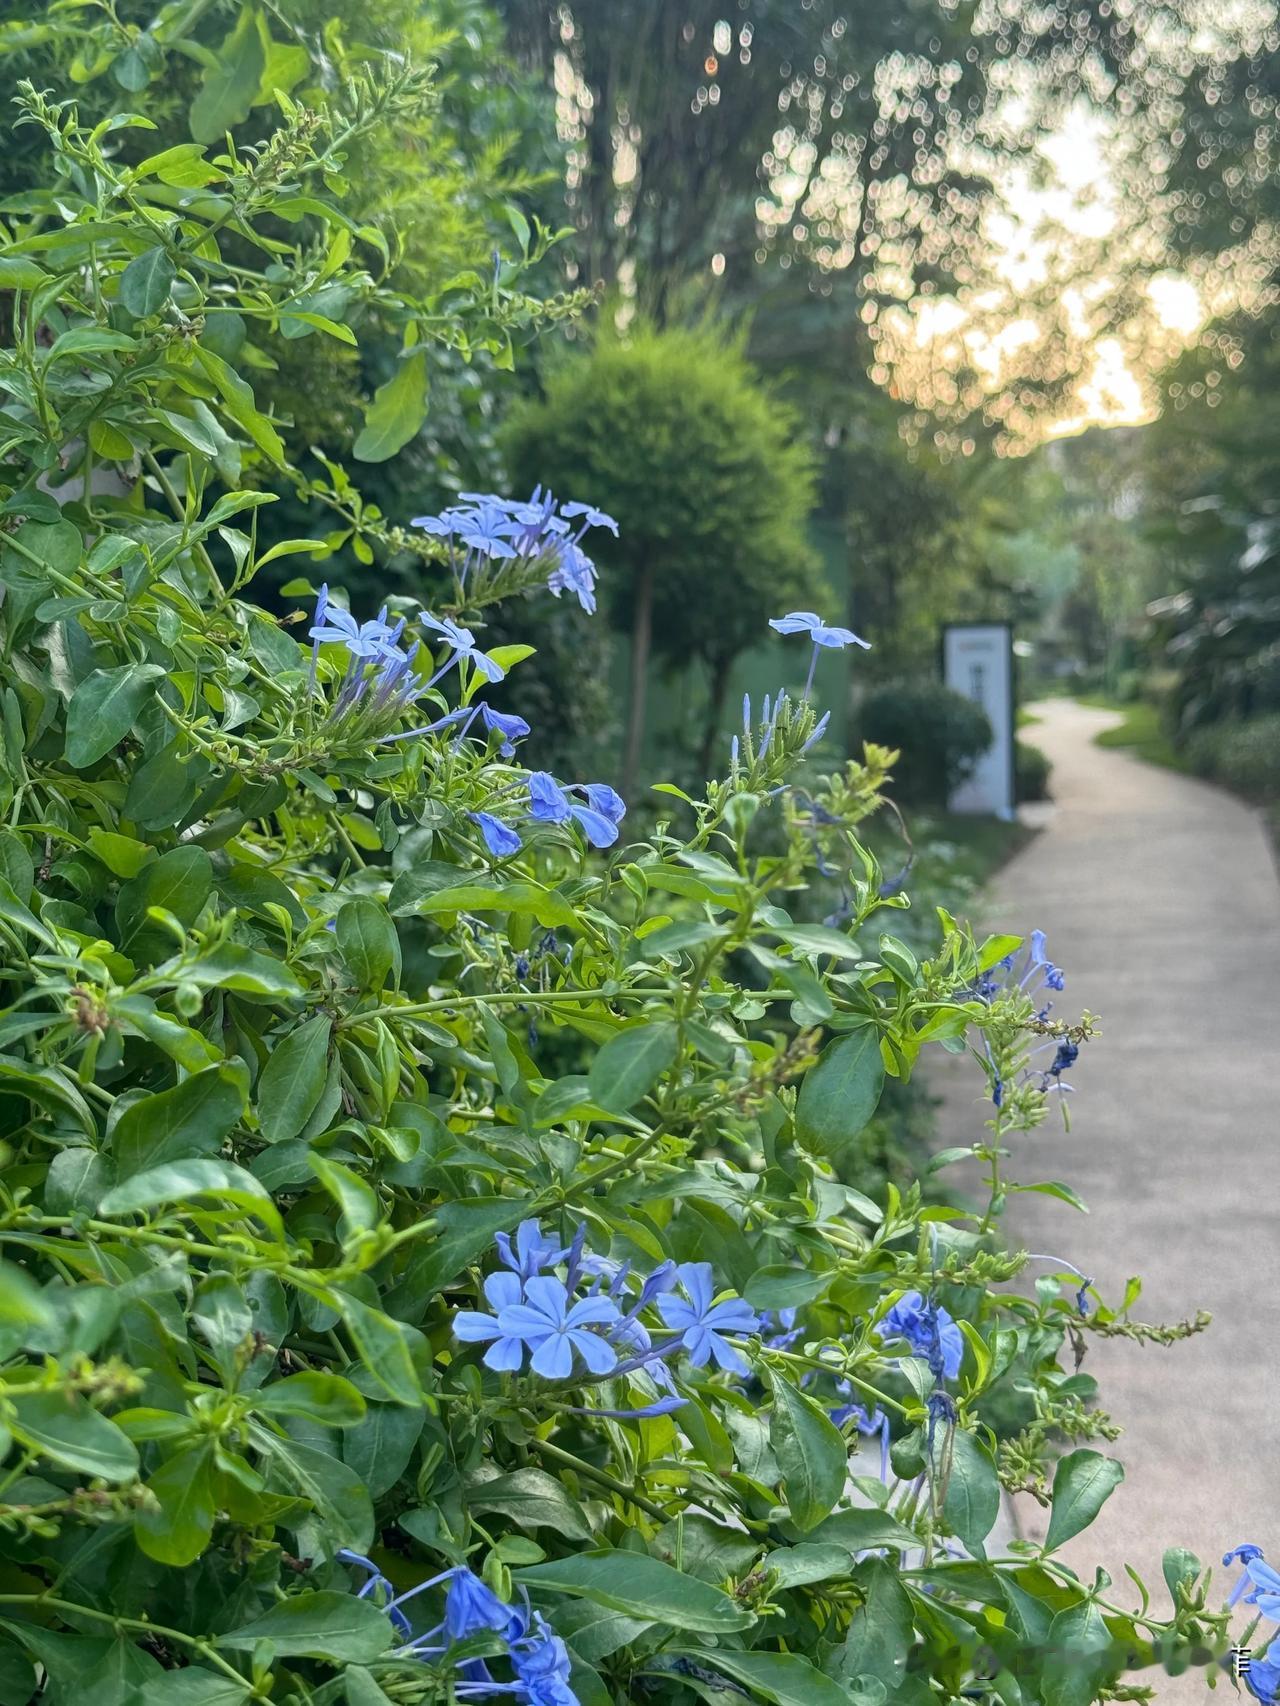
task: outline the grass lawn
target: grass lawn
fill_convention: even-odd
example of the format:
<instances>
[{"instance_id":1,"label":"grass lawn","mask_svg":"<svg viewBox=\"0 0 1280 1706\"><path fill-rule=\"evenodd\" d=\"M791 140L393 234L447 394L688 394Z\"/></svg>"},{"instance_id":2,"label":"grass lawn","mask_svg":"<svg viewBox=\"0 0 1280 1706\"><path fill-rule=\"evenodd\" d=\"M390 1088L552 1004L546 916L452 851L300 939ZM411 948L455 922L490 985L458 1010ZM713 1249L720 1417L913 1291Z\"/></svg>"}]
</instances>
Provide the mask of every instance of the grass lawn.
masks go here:
<instances>
[{"instance_id":1,"label":"grass lawn","mask_svg":"<svg viewBox=\"0 0 1280 1706\"><path fill-rule=\"evenodd\" d=\"M1139 701L1121 706L1101 695L1080 696L1080 703L1099 708L1115 711L1124 720L1118 725L1094 737L1094 744L1102 747L1127 749L1145 761L1183 772L1189 768L1181 754L1177 752L1161 724L1158 709L1147 703Z\"/></svg>"}]
</instances>

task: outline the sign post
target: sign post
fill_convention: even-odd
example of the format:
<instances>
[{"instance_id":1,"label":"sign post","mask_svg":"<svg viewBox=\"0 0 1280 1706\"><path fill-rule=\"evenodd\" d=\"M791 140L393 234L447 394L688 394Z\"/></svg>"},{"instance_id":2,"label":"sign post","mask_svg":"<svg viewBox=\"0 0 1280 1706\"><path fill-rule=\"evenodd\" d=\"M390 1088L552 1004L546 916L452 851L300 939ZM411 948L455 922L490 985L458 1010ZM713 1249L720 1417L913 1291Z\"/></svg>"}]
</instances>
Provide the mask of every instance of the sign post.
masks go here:
<instances>
[{"instance_id":1,"label":"sign post","mask_svg":"<svg viewBox=\"0 0 1280 1706\"><path fill-rule=\"evenodd\" d=\"M956 813L992 815L1008 821L1015 816L1015 708L1012 630L1008 622L946 624L943 630L943 677L946 685L982 707L995 731L992 745L976 762L968 778L951 794L950 809Z\"/></svg>"}]
</instances>

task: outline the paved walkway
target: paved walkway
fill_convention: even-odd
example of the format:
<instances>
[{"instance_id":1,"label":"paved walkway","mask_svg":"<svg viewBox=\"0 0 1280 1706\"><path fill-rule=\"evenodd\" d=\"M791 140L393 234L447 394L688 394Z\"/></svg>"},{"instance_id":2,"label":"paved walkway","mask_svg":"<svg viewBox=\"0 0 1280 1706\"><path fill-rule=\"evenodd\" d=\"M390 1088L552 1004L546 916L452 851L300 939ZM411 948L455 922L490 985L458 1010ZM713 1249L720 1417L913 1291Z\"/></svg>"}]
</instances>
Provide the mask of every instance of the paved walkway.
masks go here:
<instances>
[{"instance_id":1,"label":"paved walkway","mask_svg":"<svg viewBox=\"0 0 1280 1706\"><path fill-rule=\"evenodd\" d=\"M1081 1052L1069 1135L1055 1122L1016 1144L1013 1177L1068 1181L1091 1207L1087 1219L1049 1197L1018 1197L1007 1221L1012 1242L1070 1260L1095 1278L1105 1299L1117 1302L1131 1273L1145 1280L1135 1318L1174 1322L1206 1307L1215 1317L1208 1332L1170 1348L1092 1339L1086 1366L1100 1381L1102 1404L1126 1430L1114 1449L1127 1466L1127 1480L1066 1557L1083 1574L1104 1563L1119 1603L1137 1604L1122 1564L1135 1565L1159 1607L1168 1603L1159 1565L1165 1546L1185 1546L1216 1567L1223 1552L1242 1541L1255 1541L1280 1566L1280 1363L1275 1309L1280 1273L1280 882L1257 814L1216 788L1091 743L1116 718L1065 700L1032 707L1041 720L1027 734L1052 759L1056 808L1045 830L1000 873L984 906L985 921L1011 931L1046 930L1050 955L1068 971L1061 1007L1098 1013L1103 1034ZM972 1142L985 1113L973 1100L972 1082L943 1071L939 1145ZM1203 1673L1174 1681L1146 1672L1161 1704L1208 1700ZM1021 1497L1017 1516L1027 1536L1043 1536L1043 1512Z\"/></svg>"}]
</instances>

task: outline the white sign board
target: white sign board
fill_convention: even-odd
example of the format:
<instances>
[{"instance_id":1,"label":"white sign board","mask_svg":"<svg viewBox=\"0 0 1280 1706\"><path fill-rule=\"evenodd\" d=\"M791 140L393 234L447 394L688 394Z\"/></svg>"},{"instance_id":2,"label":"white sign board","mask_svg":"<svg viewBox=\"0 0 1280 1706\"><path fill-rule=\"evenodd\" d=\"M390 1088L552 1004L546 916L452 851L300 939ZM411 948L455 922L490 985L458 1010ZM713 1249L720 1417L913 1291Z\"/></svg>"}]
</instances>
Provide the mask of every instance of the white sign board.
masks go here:
<instances>
[{"instance_id":1,"label":"white sign board","mask_svg":"<svg viewBox=\"0 0 1280 1706\"><path fill-rule=\"evenodd\" d=\"M990 749L978 759L968 779L952 795L949 808L958 813L993 815L1010 821L1015 813L1014 768L1015 722L1012 633L1007 623L962 623L945 626L943 634L943 670L945 685L980 705L990 720L995 735Z\"/></svg>"}]
</instances>

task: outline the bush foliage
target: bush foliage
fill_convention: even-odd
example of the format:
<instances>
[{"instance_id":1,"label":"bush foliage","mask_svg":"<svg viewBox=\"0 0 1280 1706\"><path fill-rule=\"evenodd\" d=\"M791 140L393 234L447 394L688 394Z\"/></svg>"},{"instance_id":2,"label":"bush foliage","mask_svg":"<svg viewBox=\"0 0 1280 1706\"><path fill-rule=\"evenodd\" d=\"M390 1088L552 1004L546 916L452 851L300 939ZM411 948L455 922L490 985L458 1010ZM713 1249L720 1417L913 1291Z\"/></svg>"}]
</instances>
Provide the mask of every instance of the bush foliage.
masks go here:
<instances>
[{"instance_id":1,"label":"bush foliage","mask_svg":"<svg viewBox=\"0 0 1280 1706\"><path fill-rule=\"evenodd\" d=\"M350 139L416 97L413 72L370 56L362 77L304 106L282 92L270 136L244 104L243 61L287 8L245 5L203 55L196 134L124 164L114 140L147 126L122 108L91 125L27 86L21 108L51 149L57 186L24 202L0 257L15 336L0 360L3 390L0 932L6 948L0 1021L0 1454L0 1695L58 1706L356 1706L511 1697L538 1706L716 1700L728 1689L777 1706L916 1706L994 1684L1001 1699L1074 1706L1140 1665L1222 1635L1188 1554L1166 1558L1172 1612L1125 1610L1057 1557L1122 1479L1082 1356L1088 1334L1150 1334L1065 1262L1002 1252L996 1228L1011 1192L1069 1188L1022 1178L1009 1145L1054 1112L1091 1025L1042 1010L1063 979L1038 935L977 941L944 913L926 958L887 928L903 905L853 831L873 804L884 756L814 779L815 707L780 699L699 799L668 790L654 834L630 840L623 801L602 780L568 787L517 762L520 645L486 646L476 631L497 600L589 593L591 570L567 532L610 525L583 505L480 503L416 536L442 590L431 612L407 596L377 615L301 583L309 630L245 596L270 562L336 552L326 529L354 503L340 463L305 479L274 420L260 337L356 339L366 316L399 329L403 355L364 428L396 437L417 363L444 349L496 348L541 314L505 266L423 299L386 277L380 234L343 213ZM984 1208L924 1207L918 1185L871 1201L843 1178L888 1077L908 1080L923 1050L971 1046L991 1113L980 1140L933 1163L976 1158L988 1176ZM988 1559L1003 1486L1051 1507L1045 1548ZM256 518L280 493L303 494L324 522L317 536L261 543ZM839 866L851 900L841 929L807 917L808 881ZM505 713L482 695L515 671Z\"/></svg>"},{"instance_id":2,"label":"bush foliage","mask_svg":"<svg viewBox=\"0 0 1280 1706\"><path fill-rule=\"evenodd\" d=\"M858 725L861 738L900 751L894 769L897 793L905 802L941 806L969 774L975 761L990 746L994 734L983 708L964 696L940 684L926 681L886 685L871 692L858 710Z\"/></svg>"}]
</instances>

